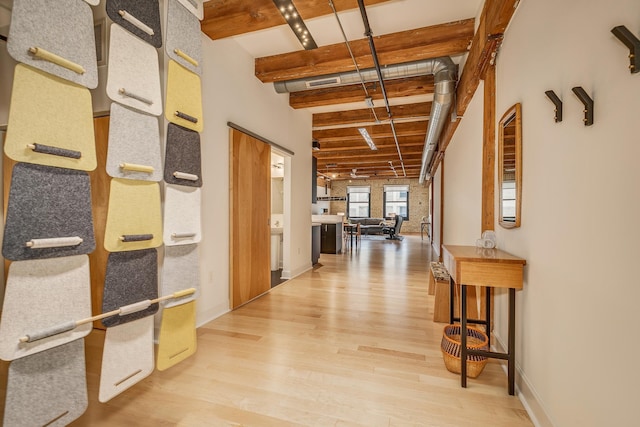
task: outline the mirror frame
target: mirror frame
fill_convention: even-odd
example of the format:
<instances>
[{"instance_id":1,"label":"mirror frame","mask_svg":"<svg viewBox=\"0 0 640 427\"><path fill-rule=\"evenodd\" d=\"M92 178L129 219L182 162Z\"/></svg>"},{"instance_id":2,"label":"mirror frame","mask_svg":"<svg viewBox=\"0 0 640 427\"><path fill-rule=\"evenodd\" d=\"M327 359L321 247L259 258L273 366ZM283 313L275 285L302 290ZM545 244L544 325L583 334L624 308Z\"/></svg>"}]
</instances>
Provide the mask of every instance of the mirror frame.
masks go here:
<instances>
[{"instance_id":1,"label":"mirror frame","mask_svg":"<svg viewBox=\"0 0 640 427\"><path fill-rule=\"evenodd\" d=\"M505 112L499 123L498 158L498 178L499 224L504 228L515 228L520 227L521 222L522 168L522 134L521 103L517 103ZM511 122L515 120L515 169L516 192L515 215L515 221L504 221L502 209L503 206L502 193L504 161L504 127Z\"/></svg>"}]
</instances>

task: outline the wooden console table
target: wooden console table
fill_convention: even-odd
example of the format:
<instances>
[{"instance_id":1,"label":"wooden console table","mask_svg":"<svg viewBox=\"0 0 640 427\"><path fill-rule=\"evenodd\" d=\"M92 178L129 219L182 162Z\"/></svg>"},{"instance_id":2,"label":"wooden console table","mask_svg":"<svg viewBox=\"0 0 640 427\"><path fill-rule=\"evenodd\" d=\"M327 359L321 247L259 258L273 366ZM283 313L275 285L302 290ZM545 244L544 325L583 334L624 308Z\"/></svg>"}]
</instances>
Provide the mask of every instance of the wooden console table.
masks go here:
<instances>
[{"instance_id":1,"label":"wooden console table","mask_svg":"<svg viewBox=\"0 0 640 427\"><path fill-rule=\"evenodd\" d=\"M461 301L467 301L467 286L477 286L501 288L509 288L508 348L507 353L467 349L467 323L485 324L490 346L491 317L490 292L487 288L486 315L486 320L472 319L467 319L467 309L466 304L461 304L460 319L454 317L454 309L453 298L450 299L450 324L459 319L461 326L461 386L466 387L467 380L466 363L468 354L508 360L508 387L510 396L515 394L515 291L523 288L523 270L526 260L497 249L485 249L472 246L465 246L443 245L443 262L450 275L450 295L454 295L455 282L461 286Z\"/></svg>"}]
</instances>

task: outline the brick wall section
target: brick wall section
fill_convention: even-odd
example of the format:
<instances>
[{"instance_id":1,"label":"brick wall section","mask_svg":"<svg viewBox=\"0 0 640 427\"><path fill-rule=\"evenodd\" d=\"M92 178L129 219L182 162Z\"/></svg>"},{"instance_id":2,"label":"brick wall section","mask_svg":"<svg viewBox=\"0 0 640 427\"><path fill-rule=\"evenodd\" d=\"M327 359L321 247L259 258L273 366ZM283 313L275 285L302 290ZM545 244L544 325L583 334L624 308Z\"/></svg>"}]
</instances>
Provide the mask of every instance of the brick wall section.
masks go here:
<instances>
[{"instance_id":1,"label":"brick wall section","mask_svg":"<svg viewBox=\"0 0 640 427\"><path fill-rule=\"evenodd\" d=\"M428 216L429 196L429 187L418 184L418 179L370 179L366 180L354 180L350 183L349 180L331 181L331 196L346 197L346 189L348 185L371 186L370 205L370 216L376 218L381 218L383 215L383 197L384 185L409 185L409 220L404 222L402 226L401 232L419 232L421 219L424 216ZM338 201L332 201L330 205L330 214L336 214L339 212L346 212L346 202Z\"/></svg>"}]
</instances>

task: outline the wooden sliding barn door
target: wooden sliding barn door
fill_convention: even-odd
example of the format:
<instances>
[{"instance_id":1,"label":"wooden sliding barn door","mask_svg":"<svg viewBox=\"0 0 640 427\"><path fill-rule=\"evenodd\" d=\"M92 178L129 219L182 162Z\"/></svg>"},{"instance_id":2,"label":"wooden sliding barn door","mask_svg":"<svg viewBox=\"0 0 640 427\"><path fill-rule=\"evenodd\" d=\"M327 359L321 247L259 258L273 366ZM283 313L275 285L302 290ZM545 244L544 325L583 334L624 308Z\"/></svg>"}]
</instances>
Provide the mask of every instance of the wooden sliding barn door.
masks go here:
<instances>
[{"instance_id":1,"label":"wooden sliding barn door","mask_svg":"<svg viewBox=\"0 0 640 427\"><path fill-rule=\"evenodd\" d=\"M271 148L268 144L231 128L230 171L230 306L235 308L262 294L270 289L270 229L271 199L270 170Z\"/></svg>"}]
</instances>

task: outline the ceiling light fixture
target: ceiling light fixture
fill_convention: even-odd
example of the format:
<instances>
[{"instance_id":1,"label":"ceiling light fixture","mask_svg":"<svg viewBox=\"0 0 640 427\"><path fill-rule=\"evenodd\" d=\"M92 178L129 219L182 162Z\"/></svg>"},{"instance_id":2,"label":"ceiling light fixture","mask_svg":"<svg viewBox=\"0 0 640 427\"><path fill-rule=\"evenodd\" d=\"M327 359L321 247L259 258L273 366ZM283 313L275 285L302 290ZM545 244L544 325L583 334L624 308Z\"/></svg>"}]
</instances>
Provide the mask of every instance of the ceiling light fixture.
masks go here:
<instances>
[{"instance_id":1,"label":"ceiling light fixture","mask_svg":"<svg viewBox=\"0 0 640 427\"><path fill-rule=\"evenodd\" d=\"M273 0L274 3L306 51L307 50L317 49L317 45L308 30L305 24L293 3L292 0Z\"/></svg>"},{"instance_id":2,"label":"ceiling light fixture","mask_svg":"<svg viewBox=\"0 0 640 427\"><path fill-rule=\"evenodd\" d=\"M395 175L396 179L398 176L397 172L396 170L394 166L393 167L393 163L392 161L388 161L390 168Z\"/></svg>"},{"instance_id":3,"label":"ceiling light fixture","mask_svg":"<svg viewBox=\"0 0 640 427\"><path fill-rule=\"evenodd\" d=\"M377 148L368 132L366 128L358 128L358 130L372 151L373 150L377 150Z\"/></svg>"}]
</instances>

